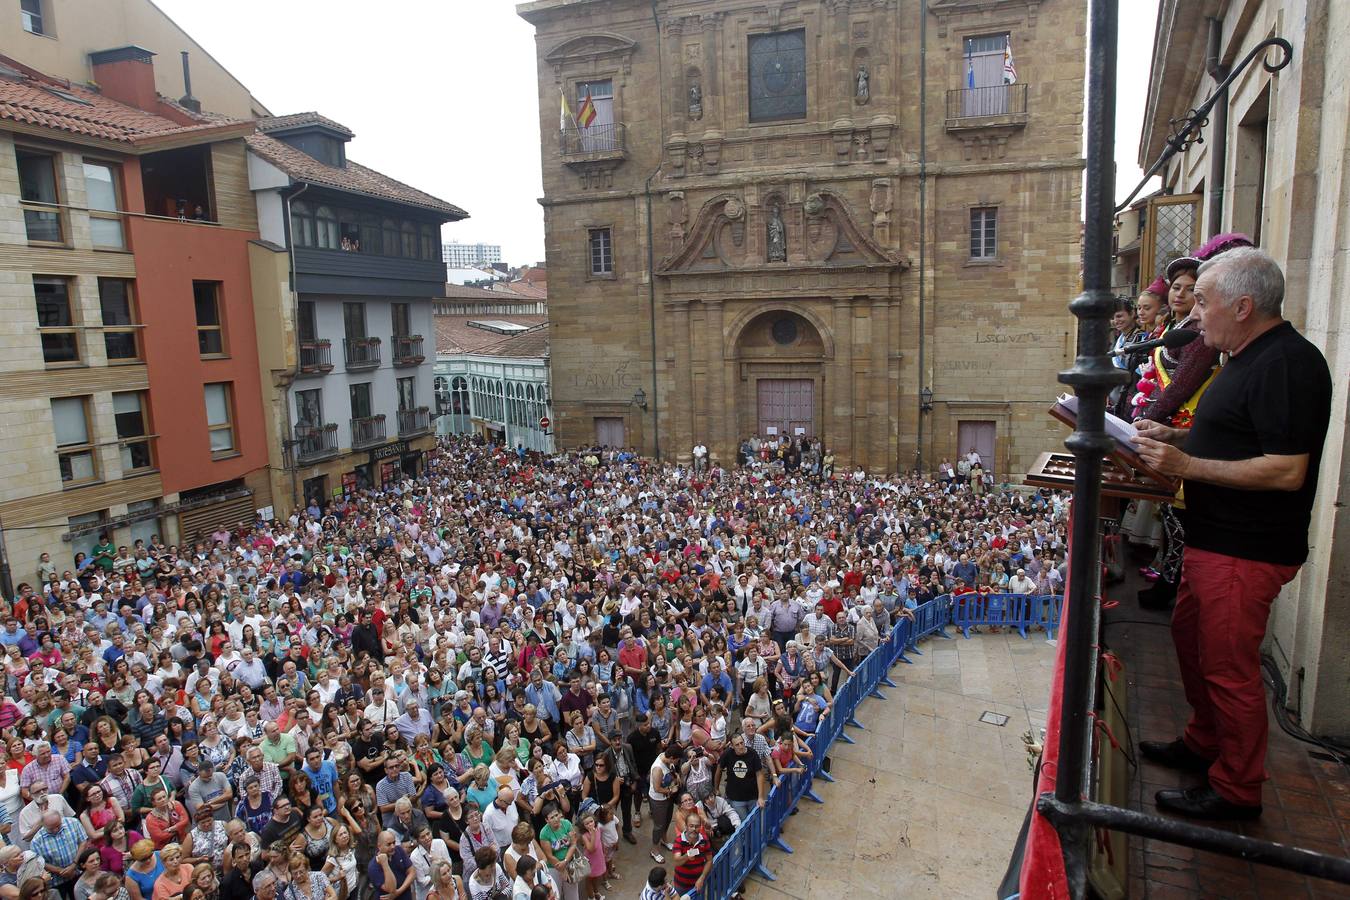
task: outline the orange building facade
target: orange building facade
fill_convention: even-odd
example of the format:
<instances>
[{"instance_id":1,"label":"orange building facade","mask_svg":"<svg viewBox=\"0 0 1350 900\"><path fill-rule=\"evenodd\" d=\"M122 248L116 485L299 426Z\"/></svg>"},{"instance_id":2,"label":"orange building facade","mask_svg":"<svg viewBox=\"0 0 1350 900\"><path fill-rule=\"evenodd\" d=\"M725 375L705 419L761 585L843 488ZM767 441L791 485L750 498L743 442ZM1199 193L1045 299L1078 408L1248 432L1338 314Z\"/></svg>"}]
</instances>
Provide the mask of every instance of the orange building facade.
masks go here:
<instances>
[{"instance_id":1,"label":"orange building facade","mask_svg":"<svg viewBox=\"0 0 1350 900\"><path fill-rule=\"evenodd\" d=\"M256 208L248 184L246 138L254 123L200 115L189 97L177 103L155 93L152 54L135 46L89 54L92 86L46 75L0 56L0 272L0 413L8 427L0 435L0 546L11 583L33 582L41 553L63 571L104 536L118 547L158 538L167 543L195 542L220 528L247 522L272 503L248 249L258 238Z\"/></svg>"}]
</instances>

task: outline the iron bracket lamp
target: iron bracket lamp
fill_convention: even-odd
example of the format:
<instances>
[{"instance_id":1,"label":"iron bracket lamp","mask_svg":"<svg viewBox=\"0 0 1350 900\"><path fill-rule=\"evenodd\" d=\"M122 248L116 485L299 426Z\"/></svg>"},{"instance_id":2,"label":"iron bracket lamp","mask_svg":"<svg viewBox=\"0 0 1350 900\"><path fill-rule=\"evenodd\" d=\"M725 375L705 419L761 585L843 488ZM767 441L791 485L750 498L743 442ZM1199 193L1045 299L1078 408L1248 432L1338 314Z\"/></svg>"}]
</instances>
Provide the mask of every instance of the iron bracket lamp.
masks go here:
<instances>
[{"instance_id":1,"label":"iron bracket lamp","mask_svg":"<svg viewBox=\"0 0 1350 900\"><path fill-rule=\"evenodd\" d=\"M920 411L926 413L933 411L933 390L929 387L925 386L919 391L920 403Z\"/></svg>"},{"instance_id":2,"label":"iron bracket lamp","mask_svg":"<svg viewBox=\"0 0 1350 900\"><path fill-rule=\"evenodd\" d=\"M648 408L646 393L640 387L633 396L630 402L630 404L637 407L645 412Z\"/></svg>"}]
</instances>

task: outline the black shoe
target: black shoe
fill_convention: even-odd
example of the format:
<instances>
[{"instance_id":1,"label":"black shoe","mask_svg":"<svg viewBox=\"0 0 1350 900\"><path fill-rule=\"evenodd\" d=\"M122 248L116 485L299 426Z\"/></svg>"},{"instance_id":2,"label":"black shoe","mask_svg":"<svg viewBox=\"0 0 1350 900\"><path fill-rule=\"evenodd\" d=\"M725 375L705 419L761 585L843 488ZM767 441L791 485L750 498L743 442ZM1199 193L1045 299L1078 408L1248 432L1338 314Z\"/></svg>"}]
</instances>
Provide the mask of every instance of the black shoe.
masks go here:
<instances>
[{"instance_id":1,"label":"black shoe","mask_svg":"<svg viewBox=\"0 0 1350 900\"><path fill-rule=\"evenodd\" d=\"M1160 578L1156 583L1136 593L1140 607L1146 609L1164 610L1169 609L1174 605L1177 589L1177 585Z\"/></svg>"},{"instance_id":2,"label":"black shoe","mask_svg":"<svg viewBox=\"0 0 1350 900\"><path fill-rule=\"evenodd\" d=\"M1206 772L1213 763L1191 749L1180 737L1170 742L1150 741L1140 741L1139 750L1143 757L1149 761L1168 768L1193 772Z\"/></svg>"},{"instance_id":3,"label":"black shoe","mask_svg":"<svg viewBox=\"0 0 1350 900\"><path fill-rule=\"evenodd\" d=\"M1155 798L1158 809L1192 818L1214 820L1246 820L1258 818L1262 812L1262 806L1233 803L1219 795L1211 786L1180 790L1163 790L1157 792Z\"/></svg>"}]
</instances>

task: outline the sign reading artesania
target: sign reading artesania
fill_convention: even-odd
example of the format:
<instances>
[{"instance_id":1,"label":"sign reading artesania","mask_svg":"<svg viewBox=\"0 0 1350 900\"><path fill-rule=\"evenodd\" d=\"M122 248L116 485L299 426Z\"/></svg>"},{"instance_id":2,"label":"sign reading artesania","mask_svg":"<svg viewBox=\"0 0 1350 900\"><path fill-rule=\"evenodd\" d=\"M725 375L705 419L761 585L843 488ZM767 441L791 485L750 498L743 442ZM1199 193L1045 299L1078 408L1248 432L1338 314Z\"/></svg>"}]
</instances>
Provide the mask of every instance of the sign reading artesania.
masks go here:
<instances>
[{"instance_id":1,"label":"sign reading artesania","mask_svg":"<svg viewBox=\"0 0 1350 900\"><path fill-rule=\"evenodd\" d=\"M399 456L409 452L409 443L405 440L401 440L379 447L375 448L370 451L370 461L374 462Z\"/></svg>"}]
</instances>

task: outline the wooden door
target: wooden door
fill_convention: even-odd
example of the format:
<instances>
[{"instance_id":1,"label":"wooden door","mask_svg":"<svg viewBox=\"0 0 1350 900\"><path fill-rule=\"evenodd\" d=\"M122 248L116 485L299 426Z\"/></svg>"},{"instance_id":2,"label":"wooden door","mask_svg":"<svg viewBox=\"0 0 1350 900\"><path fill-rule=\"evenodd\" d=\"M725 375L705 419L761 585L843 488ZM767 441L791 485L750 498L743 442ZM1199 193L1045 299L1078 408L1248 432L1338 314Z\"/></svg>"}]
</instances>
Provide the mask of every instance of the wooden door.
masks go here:
<instances>
[{"instance_id":1,"label":"wooden door","mask_svg":"<svg viewBox=\"0 0 1350 900\"><path fill-rule=\"evenodd\" d=\"M790 437L797 436L799 432L803 436L814 436L814 382L810 379L762 379L757 382L758 408L758 433L762 436L780 435Z\"/></svg>"},{"instance_id":2,"label":"wooden door","mask_svg":"<svg viewBox=\"0 0 1350 900\"><path fill-rule=\"evenodd\" d=\"M995 470L995 450L996 422L986 420L969 420L958 422L958 440L956 451L957 457L964 457L974 448L979 455L982 468L991 475Z\"/></svg>"},{"instance_id":3,"label":"wooden door","mask_svg":"<svg viewBox=\"0 0 1350 900\"><path fill-rule=\"evenodd\" d=\"M625 425L623 417L595 417L594 421L596 445L603 447L620 448L627 446Z\"/></svg>"}]
</instances>

